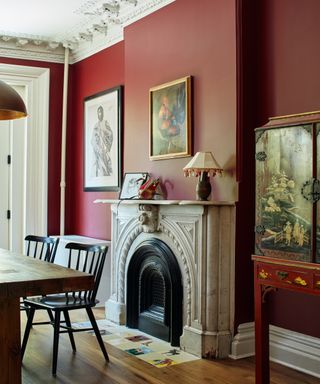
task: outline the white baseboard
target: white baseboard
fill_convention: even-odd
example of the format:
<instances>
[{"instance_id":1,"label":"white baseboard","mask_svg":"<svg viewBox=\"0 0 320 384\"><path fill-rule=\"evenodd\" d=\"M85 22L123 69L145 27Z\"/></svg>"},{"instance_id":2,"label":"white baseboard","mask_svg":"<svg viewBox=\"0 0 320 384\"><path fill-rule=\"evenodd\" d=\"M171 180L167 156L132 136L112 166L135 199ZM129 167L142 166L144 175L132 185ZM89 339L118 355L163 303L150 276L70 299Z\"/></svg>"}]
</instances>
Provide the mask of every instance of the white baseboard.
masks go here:
<instances>
[{"instance_id":1,"label":"white baseboard","mask_svg":"<svg viewBox=\"0 0 320 384\"><path fill-rule=\"evenodd\" d=\"M270 325L270 360L316 377L320 377L320 339L278 327ZM234 359L238 359L254 355L255 344L254 329L254 322L241 324L238 328L238 332L235 336L232 343L230 358Z\"/></svg>"},{"instance_id":2,"label":"white baseboard","mask_svg":"<svg viewBox=\"0 0 320 384\"><path fill-rule=\"evenodd\" d=\"M238 326L238 333L234 336L231 347L231 354L228 356L233 359L239 359L251 356L254 356L255 352L255 339L254 322L244 323Z\"/></svg>"}]
</instances>

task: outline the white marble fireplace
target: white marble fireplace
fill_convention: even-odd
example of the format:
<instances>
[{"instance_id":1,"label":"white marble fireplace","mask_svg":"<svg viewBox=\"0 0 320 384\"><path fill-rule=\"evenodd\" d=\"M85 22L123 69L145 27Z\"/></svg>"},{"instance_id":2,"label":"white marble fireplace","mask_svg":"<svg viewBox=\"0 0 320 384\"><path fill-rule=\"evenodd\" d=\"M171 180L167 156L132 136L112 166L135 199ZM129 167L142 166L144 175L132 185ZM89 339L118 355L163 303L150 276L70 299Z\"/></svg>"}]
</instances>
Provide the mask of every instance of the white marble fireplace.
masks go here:
<instances>
[{"instance_id":1,"label":"white marble fireplace","mask_svg":"<svg viewBox=\"0 0 320 384\"><path fill-rule=\"evenodd\" d=\"M183 332L180 338L180 347L184 350L201 357L212 358L222 358L229 355L233 331L234 307L234 231L235 207L233 203L223 202L178 201L162 200L130 200L120 201L100 200L99 202L111 203L112 219L111 272L111 295L106 304L106 318L119 324L126 324L126 291L128 266L133 255L142 243L149 239L157 239L166 243L173 253L179 265L182 277L183 293L182 312Z\"/></svg>"}]
</instances>

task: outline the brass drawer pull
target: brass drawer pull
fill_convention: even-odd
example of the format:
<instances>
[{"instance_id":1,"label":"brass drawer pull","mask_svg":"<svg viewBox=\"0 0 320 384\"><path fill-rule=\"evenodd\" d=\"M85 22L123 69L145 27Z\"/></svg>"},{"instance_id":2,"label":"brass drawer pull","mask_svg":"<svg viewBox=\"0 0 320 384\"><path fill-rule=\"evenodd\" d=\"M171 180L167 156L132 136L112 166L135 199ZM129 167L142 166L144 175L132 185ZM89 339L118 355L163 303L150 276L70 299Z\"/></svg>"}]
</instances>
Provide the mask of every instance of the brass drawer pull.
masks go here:
<instances>
[{"instance_id":1,"label":"brass drawer pull","mask_svg":"<svg viewBox=\"0 0 320 384\"><path fill-rule=\"evenodd\" d=\"M288 277L289 273L288 275L288 272L282 271L277 271L276 273L278 277L282 280Z\"/></svg>"}]
</instances>

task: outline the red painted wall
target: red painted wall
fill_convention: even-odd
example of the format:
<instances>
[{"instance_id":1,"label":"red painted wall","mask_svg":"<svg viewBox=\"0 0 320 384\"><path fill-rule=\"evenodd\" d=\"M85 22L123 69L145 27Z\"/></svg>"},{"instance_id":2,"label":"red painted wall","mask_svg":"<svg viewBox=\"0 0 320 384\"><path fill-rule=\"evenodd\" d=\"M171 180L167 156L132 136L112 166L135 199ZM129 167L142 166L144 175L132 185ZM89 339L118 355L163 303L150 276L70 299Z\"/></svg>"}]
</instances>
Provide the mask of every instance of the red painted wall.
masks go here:
<instances>
[{"instance_id":1,"label":"red painted wall","mask_svg":"<svg viewBox=\"0 0 320 384\"><path fill-rule=\"evenodd\" d=\"M298 0L262 0L261 29L262 33L261 46L261 66L262 70L261 83L261 112L259 118L259 124L266 122L269 116L283 115L318 110L320 106L320 78L319 74L320 62L319 42L320 30L319 16L320 12L320 2L316 0L306 0L302 2ZM274 324L300 332L320 337L319 316L319 298L280 291L272 297L270 305L271 320Z\"/></svg>"},{"instance_id":2,"label":"red painted wall","mask_svg":"<svg viewBox=\"0 0 320 384\"><path fill-rule=\"evenodd\" d=\"M269 116L318 110L320 103L319 87L320 83L319 73L320 55L317 45L320 30L319 19L320 3L316 0L307 0L302 2L298 0L262 0L262 50L263 80L262 84L264 93L262 116L266 120Z\"/></svg>"},{"instance_id":3,"label":"red painted wall","mask_svg":"<svg viewBox=\"0 0 320 384\"><path fill-rule=\"evenodd\" d=\"M173 3L129 26L125 30L125 94L126 102L124 152L124 171L149 171L155 176L160 176L165 185L168 199L195 199L196 178L184 178L182 169L191 158L187 158L153 161L149 161L149 88L189 75L193 76L193 130L194 152L207 150L212 151L220 164L228 170L223 178L216 177L213 181L213 200L235 200L236 190L233 174L235 163L236 92L235 31L235 7L234 0L219 1L203 0L199 3L192 0L178 0Z\"/></svg>"},{"instance_id":4,"label":"red painted wall","mask_svg":"<svg viewBox=\"0 0 320 384\"><path fill-rule=\"evenodd\" d=\"M119 84L125 84L124 163L123 172L148 171L163 178L168 192L168 198L194 199L196 180L183 178L182 168L191 158L187 158L150 162L149 157L149 87L189 75L193 75L194 151L211 149L222 166L228 162L234 170L235 144L235 19L234 0L222 1L202 0L201 7L191 0L179 0L171 4L126 28L124 43L118 44L74 65L72 69L72 119L70 123L68 143L69 152L68 163L68 212L67 231L84 235L101 238L110 238L110 205L96 205L92 203L95 198L117 198L119 193L91 193L82 191L83 98L92 94ZM225 200L235 196L235 183L230 182L230 177L227 173L225 178L213 183L216 187L214 194L214 199Z\"/></svg>"},{"instance_id":5,"label":"red painted wall","mask_svg":"<svg viewBox=\"0 0 320 384\"><path fill-rule=\"evenodd\" d=\"M154 86L189 75L193 77L193 152L206 150L213 151L217 159L226 171L224 177L213 179L213 200L235 200L237 193L235 178L236 132L236 46L235 23L235 0L201 0L201 4L192 0L175 0L177 1L125 28L125 41L72 66L71 77L72 117L69 123L67 186L67 219L66 232L101 238L111 239L110 205L92 204L96 198L118 198L118 193L97 193L83 192L83 149L83 99L87 96L119 84L124 84L125 113L123 143L124 147L123 151L124 161L123 172L146 171L161 177L167 191L167 199L195 199L196 178L184 178L182 169L191 158L187 158L153 161L149 161L149 89ZM252 320L251 314L245 313L245 321ZM252 299L248 303L252 309Z\"/></svg>"},{"instance_id":6,"label":"red painted wall","mask_svg":"<svg viewBox=\"0 0 320 384\"><path fill-rule=\"evenodd\" d=\"M41 67L50 69L50 75L49 128L49 145L48 174L48 234L55 235L59 233L60 219L59 207L60 205L60 167L61 163L60 159L61 143L62 106L61 104L63 89L63 64L33 61L34 60L20 60L0 57L1 63L28 66Z\"/></svg>"},{"instance_id":7,"label":"red painted wall","mask_svg":"<svg viewBox=\"0 0 320 384\"><path fill-rule=\"evenodd\" d=\"M67 169L66 178L67 182L66 195L66 233L81 235L104 239L110 239L111 228L110 221L111 216L109 205L93 204L94 199L118 198L118 193L110 192L83 192L83 123L84 119L83 110L83 102L84 98L115 86L124 85L124 43L121 42L78 63L72 65L70 73L71 88L69 92L70 102L70 109L68 123L68 129L67 146L68 150L67 159Z\"/></svg>"}]
</instances>

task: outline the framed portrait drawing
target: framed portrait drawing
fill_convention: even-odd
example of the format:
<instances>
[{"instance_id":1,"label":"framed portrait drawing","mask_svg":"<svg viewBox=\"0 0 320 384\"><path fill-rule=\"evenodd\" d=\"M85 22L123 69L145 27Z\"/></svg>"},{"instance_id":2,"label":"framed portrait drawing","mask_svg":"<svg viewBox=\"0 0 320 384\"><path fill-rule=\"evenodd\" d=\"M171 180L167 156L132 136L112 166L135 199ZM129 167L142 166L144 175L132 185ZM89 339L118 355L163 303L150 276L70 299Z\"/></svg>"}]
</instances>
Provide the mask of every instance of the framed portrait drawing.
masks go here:
<instances>
[{"instance_id":1,"label":"framed portrait drawing","mask_svg":"<svg viewBox=\"0 0 320 384\"><path fill-rule=\"evenodd\" d=\"M145 172L141 172L143 173L125 173L119 198L120 200L125 199L138 199L138 191L143 182L147 179L149 173Z\"/></svg>"},{"instance_id":2,"label":"framed portrait drawing","mask_svg":"<svg viewBox=\"0 0 320 384\"><path fill-rule=\"evenodd\" d=\"M149 92L150 112L150 160L157 160L169 158L187 157L191 155L192 147L191 138L192 140L191 127L191 75L183 78L151 88Z\"/></svg>"},{"instance_id":3,"label":"framed portrait drawing","mask_svg":"<svg viewBox=\"0 0 320 384\"><path fill-rule=\"evenodd\" d=\"M119 86L88 97L84 99L84 191L119 191L121 184L121 147L122 125L122 87Z\"/></svg>"}]
</instances>

